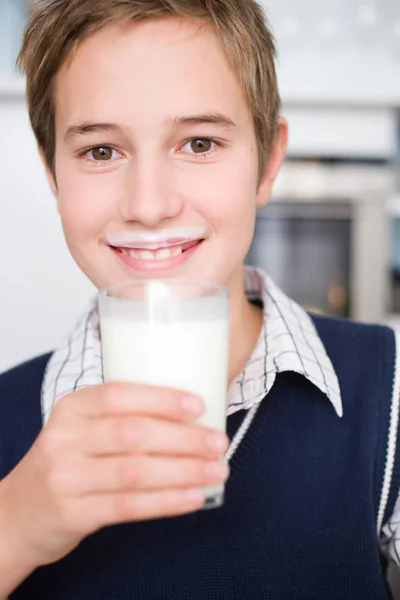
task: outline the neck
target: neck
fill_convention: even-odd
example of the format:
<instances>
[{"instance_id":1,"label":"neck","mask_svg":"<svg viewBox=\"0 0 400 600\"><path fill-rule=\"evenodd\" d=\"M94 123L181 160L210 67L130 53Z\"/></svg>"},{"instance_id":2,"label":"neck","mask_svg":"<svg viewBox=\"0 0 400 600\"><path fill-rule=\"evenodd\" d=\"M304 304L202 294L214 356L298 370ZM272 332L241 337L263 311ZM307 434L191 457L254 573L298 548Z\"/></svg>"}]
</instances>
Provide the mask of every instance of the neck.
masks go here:
<instances>
[{"instance_id":1,"label":"neck","mask_svg":"<svg viewBox=\"0 0 400 600\"><path fill-rule=\"evenodd\" d=\"M231 299L230 308L231 313L230 322L230 337L229 386L241 372L248 362L255 347L261 331L263 322L263 313L261 309L251 304L246 297L244 285L244 269L242 268L235 276L229 287Z\"/></svg>"}]
</instances>

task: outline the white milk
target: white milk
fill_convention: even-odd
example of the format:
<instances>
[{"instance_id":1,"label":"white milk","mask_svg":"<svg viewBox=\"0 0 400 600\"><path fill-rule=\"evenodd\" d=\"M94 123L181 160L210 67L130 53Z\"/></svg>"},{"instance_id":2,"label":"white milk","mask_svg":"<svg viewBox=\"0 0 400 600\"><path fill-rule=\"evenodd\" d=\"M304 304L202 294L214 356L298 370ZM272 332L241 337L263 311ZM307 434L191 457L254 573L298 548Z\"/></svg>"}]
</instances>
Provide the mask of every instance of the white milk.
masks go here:
<instances>
[{"instance_id":1,"label":"white milk","mask_svg":"<svg viewBox=\"0 0 400 600\"><path fill-rule=\"evenodd\" d=\"M226 404L228 377L229 331L228 316L207 316L203 318L176 319L168 322L152 322L140 319L129 314L120 314L109 316L102 314L101 319L101 330L104 376L106 381L123 381L177 389L198 395L204 400L206 408L205 414L197 421L201 424L222 431L226 430ZM222 491L224 486L207 488L207 497L213 496Z\"/></svg>"}]
</instances>

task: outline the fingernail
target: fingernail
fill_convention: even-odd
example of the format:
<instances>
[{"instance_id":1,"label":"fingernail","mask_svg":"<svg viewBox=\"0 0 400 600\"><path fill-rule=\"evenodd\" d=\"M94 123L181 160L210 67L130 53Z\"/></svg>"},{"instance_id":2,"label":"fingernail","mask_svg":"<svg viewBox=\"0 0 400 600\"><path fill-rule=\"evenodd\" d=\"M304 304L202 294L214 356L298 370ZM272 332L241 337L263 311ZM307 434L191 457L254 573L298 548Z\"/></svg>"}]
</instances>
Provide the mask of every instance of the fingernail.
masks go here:
<instances>
[{"instance_id":1,"label":"fingernail","mask_svg":"<svg viewBox=\"0 0 400 600\"><path fill-rule=\"evenodd\" d=\"M195 396L188 396L183 399L182 404L185 411L191 415L196 416L200 416L204 411L204 403L199 397Z\"/></svg>"},{"instance_id":2,"label":"fingernail","mask_svg":"<svg viewBox=\"0 0 400 600\"><path fill-rule=\"evenodd\" d=\"M204 490L196 488L188 490L185 494L185 498L186 500L189 504L200 505L200 506L204 504L206 500L205 494Z\"/></svg>"},{"instance_id":3,"label":"fingernail","mask_svg":"<svg viewBox=\"0 0 400 600\"><path fill-rule=\"evenodd\" d=\"M209 437L208 442L209 446L213 451L222 453L226 450L227 446L226 436L222 434L213 434Z\"/></svg>"},{"instance_id":4,"label":"fingernail","mask_svg":"<svg viewBox=\"0 0 400 600\"><path fill-rule=\"evenodd\" d=\"M215 462L210 462L206 464L205 469L206 476L211 479L217 481L222 481L226 480L229 474L229 469L227 464L223 461L213 461Z\"/></svg>"}]
</instances>

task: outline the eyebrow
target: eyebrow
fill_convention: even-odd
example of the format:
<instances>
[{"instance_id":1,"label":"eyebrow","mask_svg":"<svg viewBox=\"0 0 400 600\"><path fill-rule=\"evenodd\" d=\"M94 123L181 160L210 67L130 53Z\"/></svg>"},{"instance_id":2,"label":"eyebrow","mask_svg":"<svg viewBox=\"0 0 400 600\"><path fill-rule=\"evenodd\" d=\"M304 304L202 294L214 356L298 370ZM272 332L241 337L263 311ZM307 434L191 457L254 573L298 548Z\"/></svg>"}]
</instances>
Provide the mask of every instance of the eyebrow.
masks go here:
<instances>
[{"instance_id":1,"label":"eyebrow","mask_svg":"<svg viewBox=\"0 0 400 600\"><path fill-rule=\"evenodd\" d=\"M220 113L206 113L204 114L167 119L167 124L177 127L205 125L213 125L223 129L228 129L235 128L236 124L228 117ZM122 128L118 124L108 123L82 122L84 123L69 126L66 130L64 136L65 143L71 143L78 137L91 133L116 132L121 132Z\"/></svg>"},{"instance_id":2,"label":"eyebrow","mask_svg":"<svg viewBox=\"0 0 400 600\"><path fill-rule=\"evenodd\" d=\"M69 126L66 130L64 137L65 142L69 143L73 141L78 137L86 134L93 133L99 133L113 131L120 131L120 127L118 125L110 123L104 123L85 122L75 125Z\"/></svg>"},{"instance_id":3,"label":"eyebrow","mask_svg":"<svg viewBox=\"0 0 400 600\"><path fill-rule=\"evenodd\" d=\"M176 127L190 125L194 126L199 125L215 125L223 129L228 129L236 127L236 124L228 117L220 113L206 113L204 114L176 118L168 121L171 124Z\"/></svg>"}]
</instances>

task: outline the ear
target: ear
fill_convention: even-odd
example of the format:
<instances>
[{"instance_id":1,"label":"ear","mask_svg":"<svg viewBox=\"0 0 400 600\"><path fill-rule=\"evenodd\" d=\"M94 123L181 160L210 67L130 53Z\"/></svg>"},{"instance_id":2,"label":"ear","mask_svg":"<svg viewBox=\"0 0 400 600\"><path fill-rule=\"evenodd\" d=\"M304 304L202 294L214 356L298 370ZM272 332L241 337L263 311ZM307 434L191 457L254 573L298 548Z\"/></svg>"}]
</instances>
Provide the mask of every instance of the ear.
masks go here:
<instances>
[{"instance_id":1,"label":"ear","mask_svg":"<svg viewBox=\"0 0 400 600\"><path fill-rule=\"evenodd\" d=\"M271 196L274 183L285 158L288 142L288 123L286 119L282 117L279 117L278 124L278 128L273 147L260 182L257 194L256 203L258 207L266 205Z\"/></svg>"},{"instance_id":2,"label":"ear","mask_svg":"<svg viewBox=\"0 0 400 600\"><path fill-rule=\"evenodd\" d=\"M57 200L58 196L58 190L56 181L54 176L52 173L50 168L47 163L43 149L40 146L38 149L46 174L48 182L53 193L53 194Z\"/></svg>"}]
</instances>

